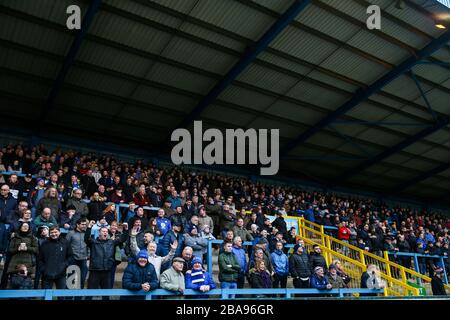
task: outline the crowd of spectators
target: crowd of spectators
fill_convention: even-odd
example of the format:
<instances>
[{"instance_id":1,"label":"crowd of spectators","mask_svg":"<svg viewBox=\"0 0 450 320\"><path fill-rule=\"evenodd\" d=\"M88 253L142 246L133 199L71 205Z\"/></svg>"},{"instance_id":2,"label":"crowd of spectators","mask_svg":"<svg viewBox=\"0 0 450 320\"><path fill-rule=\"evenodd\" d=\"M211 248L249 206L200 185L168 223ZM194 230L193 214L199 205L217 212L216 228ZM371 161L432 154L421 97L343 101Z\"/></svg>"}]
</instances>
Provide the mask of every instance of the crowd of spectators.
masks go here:
<instances>
[{"instance_id":1,"label":"crowd of spectators","mask_svg":"<svg viewBox=\"0 0 450 320\"><path fill-rule=\"evenodd\" d=\"M204 292L216 287L212 274L204 271L208 239L223 239L218 259L220 287L225 288L243 288L246 283L253 288L286 287L290 275L294 287L326 289L347 287L351 279L337 261L327 265L319 247L315 245L312 252L307 252L304 243L295 239L296 230L287 228L285 216L302 216L309 220L323 225L336 227L336 231L327 230L341 240L379 255L386 250L392 252L412 252L448 257L450 220L443 215L401 207L391 207L373 200L344 197L330 193L310 192L290 186L269 185L239 177L199 172L174 166L162 167L139 160L134 163L127 163L109 156L74 151L48 150L42 145L31 147L10 144L0 150L0 257L3 268L1 287L34 288L66 287L66 267L77 264L81 271L81 289L87 280L88 288L113 288L117 265L126 260L128 264L123 274L122 285L126 289L148 291L160 287L181 293L188 287ZM419 258L420 272L434 276L437 270L449 269L448 258L443 266L440 259ZM411 257L397 256L396 260L405 267L411 268ZM380 286L368 275L360 286ZM294 244L293 254L288 254L285 244ZM242 246L245 241L253 242L253 246ZM276 215L272 223L268 215ZM1 175L5 171L14 172L8 175Z\"/></svg>"}]
</instances>

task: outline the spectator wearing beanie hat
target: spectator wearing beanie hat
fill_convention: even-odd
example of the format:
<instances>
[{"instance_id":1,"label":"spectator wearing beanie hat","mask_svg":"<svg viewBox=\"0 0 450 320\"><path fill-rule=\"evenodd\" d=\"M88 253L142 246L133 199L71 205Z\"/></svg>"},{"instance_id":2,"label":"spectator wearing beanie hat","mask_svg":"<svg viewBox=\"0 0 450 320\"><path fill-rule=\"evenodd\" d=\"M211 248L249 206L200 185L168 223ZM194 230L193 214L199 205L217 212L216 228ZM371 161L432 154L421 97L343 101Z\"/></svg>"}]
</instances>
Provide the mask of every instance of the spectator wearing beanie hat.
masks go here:
<instances>
[{"instance_id":1,"label":"spectator wearing beanie hat","mask_svg":"<svg viewBox=\"0 0 450 320\"><path fill-rule=\"evenodd\" d=\"M136 258L136 263L129 263L123 274L122 285L124 289L135 291L143 290L144 292L148 292L157 288L158 286L158 279L155 270L154 266L148 262L148 254L146 249L140 250Z\"/></svg>"},{"instance_id":2,"label":"spectator wearing beanie hat","mask_svg":"<svg viewBox=\"0 0 450 320\"><path fill-rule=\"evenodd\" d=\"M189 289L198 290L202 292L207 292L211 290L217 288L210 274L202 269L202 261L200 257L195 257L192 262L193 266L192 269L187 271L185 277L186 288Z\"/></svg>"},{"instance_id":3,"label":"spectator wearing beanie hat","mask_svg":"<svg viewBox=\"0 0 450 320\"><path fill-rule=\"evenodd\" d=\"M193 256L200 257L202 257L204 253L205 253L207 249L208 243L207 239L201 237L200 233L197 226L195 225L191 225L190 227L184 235L185 243L185 245L191 247L193 250Z\"/></svg>"}]
</instances>

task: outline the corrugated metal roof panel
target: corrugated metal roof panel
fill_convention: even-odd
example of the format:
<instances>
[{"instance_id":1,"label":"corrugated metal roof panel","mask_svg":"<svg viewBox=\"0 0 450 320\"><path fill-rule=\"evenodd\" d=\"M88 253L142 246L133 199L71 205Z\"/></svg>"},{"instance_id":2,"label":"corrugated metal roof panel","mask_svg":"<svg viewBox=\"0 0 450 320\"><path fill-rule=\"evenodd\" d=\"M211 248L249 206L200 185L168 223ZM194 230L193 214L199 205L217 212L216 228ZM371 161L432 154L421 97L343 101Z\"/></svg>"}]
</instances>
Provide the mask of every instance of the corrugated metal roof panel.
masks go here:
<instances>
[{"instance_id":1,"label":"corrugated metal roof panel","mask_svg":"<svg viewBox=\"0 0 450 320\"><path fill-rule=\"evenodd\" d=\"M256 129L256 130L261 129L277 129L281 130L279 131L280 137L294 138L298 133L298 129L297 127L269 119L260 117L255 119L249 123L248 127Z\"/></svg>"},{"instance_id":2,"label":"corrugated metal roof panel","mask_svg":"<svg viewBox=\"0 0 450 320\"><path fill-rule=\"evenodd\" d=\"M272 10L277 12L280 14L284 13L292 4L294 2L291 0L287 1L283 1L263 0L252 0L252 1Z\"/></svg>"},{"instance_id":3,"label":"corrugated metal roof panel","mask_svg":"<svg viewBox=\"0 0 450 320\"><path fill-rule=\"evenodd\" d=\"M145 76L144 72L154 62L150 60L124 51L109 47L104 46L100 44L85 40L78 53L77 60L85 62L105 68L110 69L137 77L141 77Z\"/></svg>"},{"instance_id":4,"label":"corrugated metal roof panel","mask_svg":"<svg viewBox=\"0 0 450 320\"><path fill-rule=\"evenodd\" d=\"M449 70L440 66L436 65L426 64L427 65L419 64L421 65L416 65L413 69L414 73L424 78L434 82L437 83L441 83L447 80L449 80ZM449 54L449 60L450 58L450 52Z\"/></svg>"},{"instance_id":5,"label":"corrugated metal roof panel","mask_svg":"<svg viewBox=\"0 0 450 320\"><path fill-rule=\"evenodd\" d=\"M353 24L346 21L345 20L322 9L321 8L310 5L307 10L302 11L296 18L295 20L307 26L315 29L321 32L340 40L345 42L355 34L360 29Z\"/></svg>"},{"instance_id":6,"label":"corrugated metal roof panel","mask_svg":"<svg viewBox=\"0 0 450 320\"><path fill-rule=\"evenodd\" d=\"M198 0L185 0L181 1L177 0L147 0L150 2L154 2L172 9L176 10L185 14L189 14L194 6L200 1Z\"/></svg>"},{"instance_id":7,"label":"corrugated metal roof panel","mask_svg":"<svg viewBox=\"0 0 450 320\"><path fill-rule=\"evenodd\" d=\"M450 60L450 49L446 48L441 48L441 49L435 52L430 56L433 57L442 61L447 62Z\"/></svg>"},{"instance_id":8,"label":"corrugated metal roof panel","mask_svg":"<svg viewBox=\"0 0 450 320\"><path fill-rule=\"evenodd\" d=\"M357 119L368 121L378 121L383 119L391 114L391 112L385 110L375 106L372 104L365 102L358 104L358 106L352 109L345 114L352 117L353 117Z\"/></svg>"},{"instance_id":9,"label":"corrugated metal roof panel","mask_svg":"<svg viewBox=\"0 0 450 320\"><path fill-rule=\"evenodd\" d=\"M12 1L2 1L2 5L6 6L10 8L24 12L44 19L52 21L65 26L68 15L69 16L66 12L67 7L71 5L77 5L80 7L82 15L87 11L87 6L85 2L77 0L69 0L47 1L39 1L17 0Z\"/></svg>"},{"instance_id":10,"label":"corrugated metal roof panel","mask_svg":"<svg viewBox=\"0 0 450 320\"><path fill-rule=\"evenodd\" d=\"M432 109L432 110L445 114L449 114L450 96L450 94L438 89L434 89L430 90L427 90L425 95ZM420 104L426 107L425 101L423 99L421 95L419 98L415 100L415 103Z\"/></svg>"},{"instance_id":11,"label":"corrugated metal roof panel","mask_svg":"<svg viewBox=\"0 0 450 320\"><path fill-rule=\"evenodd\" d=\"M120 43L128 45L132 47L158 54L161 52L170 40L172 36L168 33L162 32L148 26L105 12L99 12L96 16L90 28L89 33Z\"/></svg>"},{"instance_id":12,"label":"corrugated metal roof panel","mask_svg":"<svg viewBox=\"0 0 450 320\"><path fill-rule=\"evenodd\" d=\"M369 85L378 79L383 75L389 71L384 67L377 64L341 48L334 52L328 57L320 65L325 68L363 83Z\"/></svg>"},{"instance_id":13,"label":"corrugated metal roof panel","mask_svg":"<svg viewBox=\"0 0 450 320\"><path fill-rule=\"evenodd\" d=\"M320 1L330 6L355 18L365 23L367 19L368 15L366 13L366 8L357 3L353 1L331 0L328 0L324 1Z\"/></svg>"},{"instance_id":14,"label":"corrugated metal roof panel","mask_svg":"<svg viewBox=\"0 0 450 320\"><path fill-rule=\"evenodd\" d=\"M41 27L35 24L9 16L0 13L0 38L9 40L18 43L37 48L43 50L56 53L65 56L73 39L73 34L69 32L66 34L46 28Z\"/></svg>"},{"instance_id":15,"label":"corrugated metal roof panel","mask_svg":"<svg viewBox=\"0 0 450 320\"><path fill-rule=\"evenodd\" d=\"M219 74L225 74L236 62L238 58L234 56L231 56L213 49L209 49L204 46L194 43L188 40L176 37L169 43L164 51L163 56L181 62Z\"/></svg>"},{"instance_id":16,"label":"corrugated metal roof panel","mask_svg":"<svg viewBox=\"0 0 450 320\"><path fill-rule=\"evenodd\" d=\"M13 49L0 49L0 65L9 69L17 70L26 73L28 73L52 79L56 78L56 76L61 66L59 63L45 58L41 58L28 53L27 53Z\"/></svg>"},{"instance_id":17,"label":"corrugated metal roof panel","mask_svg":"<svg viewBox=\"0 0 450 320\"><path fill-rule=\"evenodd\" d=\"M437 29L434 25L434 21L425 15L416 10L409 5L405 5L405 7L400 10L396 9L394 5L392 5L385 10L398 18L414 26L420 26L421 30L434 37L438 37L442 30Z\"/></svg>"},{"instance_id":18,"label":"corrugated metal roof panel","mask_svg":"<svg viewBox=\"0 0 450 320\"><path fill-rule=\"evenodd\" d=\"M99 113L105 114L105 117L111 116L115 114L120 111L123 106L120 102L104 98L81 93L66 89L62 89L56 100L56 104L60 104L68 107L73 110L74 114L78 110L87 112L91 111Z\"/></svg>"},{"instance_id":19,"label":"corrugated metal roof panel","mask_svg":"<svg viewBox=\"0 0 450 320\"><path fill-rule=\"evenodd\" d=\"M399 50L399 47L377 36L369 31L363 30L354 35L347 43L350 45L370 54L385 61L394 65L400 64L402 62L406 59L409 58L410 54L404 50Z\"/></svg>"},{"instance_id":20,"label":"corrugated metal roof panel","mask_svg":"<svg viewBox=\"0 0 450 320\"><path fill-rule=\"evenodd\" d=\"M266 113L282 117L296 121L302 123L309 125L313 125L323 118L324 114L320 112L307 108L297 104L293 104L285 101L278 100L270 106L265 112Z\"/></svg>"},{"instance_id":21,"label":"corrugated metal roof panel","mask_svg":"<svg viewBox=\"0 0 450 320\"><path fill-rule=\"evenodd\" d=\"M65 79L65 83L69 83L83 87L92 88L99 91L106 93L117 95L123 97L128 97L131 93L135 87L135 83L115 77L113 77L95 72L93 72L83 69L72 67L70 72Z\"/></svg>"},{"instance_id":22,"label":"corrugated metal roof panel","mask_svg":"<svg viewBox=\"0 0 450 320\"><path fill-rule=\"evenodd\" d=\"M315 70L308 74L308 76L314 79L325 83L332 86L339 88L348 92L352 95L358 88L358 87L352 84L329 75L319 71Z\"/></svg>"},{"instance_id":23,"label":"corrugated metal roof panel","mask_svg":"<svg viewBox=\"0 0 450 320\"><path fill-rule=\"evenodd\" d=\"M20 96L28 97L32 98L45 99L47 95L50 90L50 86L47 84L25 79L12 76L6 75L0 73L0 88L4 91L10 92Z\"/></svg>"},{"instance_id":24,"label":"corrugated metal roof panel","mask_svg":"<svg viewBox=\"0 0 450 320\"><path fill-rule=\"evenodd\" d=\"M249 113L244 111L233 110L232 112L227 107L212 104L202 112L202 118L215 119L220 119L221 122L230 123L235 126L245 128L255 117L255 115Z\"/></svg>"},{"instance_id":25,"label":"corrugated metal roof panel","mask_svg":"<svg viewBox=\"0 0 450 320\"><path fill-rule=\"evenodd\" d=\"M269 90L283 95L299 80L288 75L273 71L263 67L256 64L252 64L244 70L238 77L237 80L251 84L255 86Z\"/></svg>"},{"instance_id":26,"label":"corrugated metal roof panel","mask_svg":"<svg viewBox=\"0 0 450 320\"><path fill-rule=\"evenodd\" d=\"M271 48L277 49L299 58L300 58L314 64L319 64L337 49L337 46L329 43L299 29L289 26L281 32L281 33L270 45Z\"/></svg>"},{"instance_id":27,"label":"corrugated metal roof panel","mask_svg":"<svg viewBox=\"0 0 450 320\"><path fill-rule=\"evenodd\" d=\"M204 95L207 94L210 89L216 82L215 80L210 78L164 64L159 63L155 63L152 67L147 69L147 74L146 79L152 80L161 83L165 84L185 90Z\"/></svg>"},{"instance_id":28,"label":"corrugated metal roof panel","mask_svg":"<svg viewBox=\"0 0 450 320\"><path fill-rule=\"evenodd\" d=\"M158 89L152 88L145 86L141 86L137 88L132 97L135 100L160 106L165 108L182 112L189 112L194 104L195 106L196 100L186 96L173 93Z\"/></svg>"},{"instance_id":29,"label":"corrugated metal roof panel","mask_svg":"<svg viewBox=\"0 0 450 320\"><path fill-rule=\"evenodd\" d=\"M410 101L417 98L420 93L415 83L412 79L405 75L400 75L395 79L388 84L383 87L383 91L390 93L394 95ZM431 88L423 84L422 85L425 91Z\"/></svg>"},{"instance_id":30,"label":"corrugated metal roof panel","mask_svg":"<svg viewBox=\"0 0 450 320\"><path fill-rule=\"evenodd\" d=\"M195 8L191 11L190 15L205 21L243 36L250 39L257 40L275 21L275 19L259 12L235 1L225 0L210 0L206 1L199 1Z\"/></svg>"},{"instance_id":31,"label":"corrugated metal roof panel","mask_svg":"<svg viewBox=\"0 0 450 320\"><path fill-rule=\"evenodd\" d=\"M348 99L348 96L340 94L336 92L323 88L316 86L305 81L301 81L290 90L286 94L286 95L330 110L334 110Z\"/></svg>"},{"instance_id":32,"label":"corrugated metal roof panel","mask_svg":"<svg viewBox=\"0 0 450 320\"><path fill-rule=\"evenodd\" d=\"M230 38L217 33L195 25L187 22L185 22L179 29L183 31L201 38L209 41L232 49L239 52L244 52L246 48L246 43L241 41L237 41Z\"/></svg>"},{"instance_id":33,"label":"corrugated metal roof panel","mask_svg":"<svg viewBox=\"0 0 450 320\"><path fill-rule=\"evenodd\" d=\"M254 91L250 91L245 89L236 87L237 86L230 86L224 91L221 94L218 98L221 100L227 101L232 103L256 110L261 111L265 110L269 106L275 101L275 99L266 95L261 94Z\"/></svg>"},{"instance_id":34,"label":"corrugated metal roof panel","mask_svg":"<svg viewBox=\"0 0 450 320\"><path fill-rule=\"evenodd\" d=\"M310 72L311 72L312 68L306 67L300 64L283 58L267 52L263 52L259 54L257 59L282 67L282 68L290 70L297 73L301 75L305 75Z\"/></svg>"},{"instance_id":35,"label":"corrugated metal roof panel","mask_svg":"<svg viewBox=\"0 0 450 320\"><path fill-rule=\"evenodd\" d=\"M112 0L103 1L109 4L124 11L132 13L145 18L171 27L177 28L184 22L180 19L156 10L150 8L134 1Z\"/></svg>"}]
</instances>

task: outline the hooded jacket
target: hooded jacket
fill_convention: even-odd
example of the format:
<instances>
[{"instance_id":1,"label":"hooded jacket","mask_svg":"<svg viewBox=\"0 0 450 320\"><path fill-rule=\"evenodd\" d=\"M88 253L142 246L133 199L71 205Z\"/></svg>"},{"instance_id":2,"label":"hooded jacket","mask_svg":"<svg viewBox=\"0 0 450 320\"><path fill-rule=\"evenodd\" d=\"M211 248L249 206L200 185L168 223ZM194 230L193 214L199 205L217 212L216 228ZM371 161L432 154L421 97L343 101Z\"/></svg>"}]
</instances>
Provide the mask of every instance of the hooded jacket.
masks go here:
<instances>
[{"instance_id":1,"label":"hooded jacket","mask_svg":"<svg viewBox=\"0 0 450 320\"><path fill-rule=\"evenodd\" d=\"M285 276L289 274L289 263L287 255L282 251L280 250L275 250L271 255L273 267L276 274L281 276Z\"/></svg>"}]
</instances>

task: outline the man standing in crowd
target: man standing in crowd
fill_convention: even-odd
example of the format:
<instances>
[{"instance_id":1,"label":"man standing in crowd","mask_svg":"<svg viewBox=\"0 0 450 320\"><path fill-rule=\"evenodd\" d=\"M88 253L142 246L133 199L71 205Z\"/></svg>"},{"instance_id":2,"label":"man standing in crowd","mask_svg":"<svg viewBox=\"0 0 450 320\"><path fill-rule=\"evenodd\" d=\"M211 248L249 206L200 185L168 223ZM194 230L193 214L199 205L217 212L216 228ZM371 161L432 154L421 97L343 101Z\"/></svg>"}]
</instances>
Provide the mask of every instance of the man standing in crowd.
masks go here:
<instances>
[{"instance_id":1,"label":"man standing in crowd","mask_svg":"<svg viewBox=\"0 0 450 320\"><path fill-rule=\"evenodd\" d=\"M39 263L42 279L42 289L52 289L54 284L56 285L56 289L66 289L66 269L72 261L72 252L71 247L67 240L60 236L60 232L58 226L52 226L49 230L49 239L42 244L39 250Z\"/></svg>"},{"instance_id":2,"label":"man standing in crowd","mask_svg":"<svg viewBox=\"0 0 450 320\"><path fill-rule=\"evenodd\" d=\"M121 236L113 240L108 237L108 229L104 227L100 228L98 239L93 239L91 236L91 231L96 221L91 221L85 233L84 239L90 250L90 259L88 285L88 289L110 289L114 286L111 282L111 271L115 262L115 248L126 241L128 236L127 228L128 229L126 224L123 225L124 231Z\"/></svg>"},{"instance_id":3,"label":"man standing in crowd","mask_svg":"<svg viewBox=\"0 0 450 320\"><path fill-rule=\"evenodd\" d=\"M81 218L77 220L75 229L70 231L66 237L67 242L70 244L73 255L73 264L77 265L80 269L81 274L80 277L80 289L83 289L88 272L87 260L88 258L88 252L87 245L84 239L87 226L87 219Z\"/></svg>"},{"instance_id":4,"label":"man standing in crowd","mask_svg":"<svg viewBox=\"0 0 450 320\"><path fill-rule=\"evenodd\" d=\"M228 288L233 289L237 288L237 283L239 272L241 271L241 267L236 257L232 252L232 243L225 243L223 248L224 252L220 253L218 258L219 268L219 280L221 283L221 288L226 289ZM233 296L229 296L234 299L234 294Z\"/></svg>"}]
</instances>

